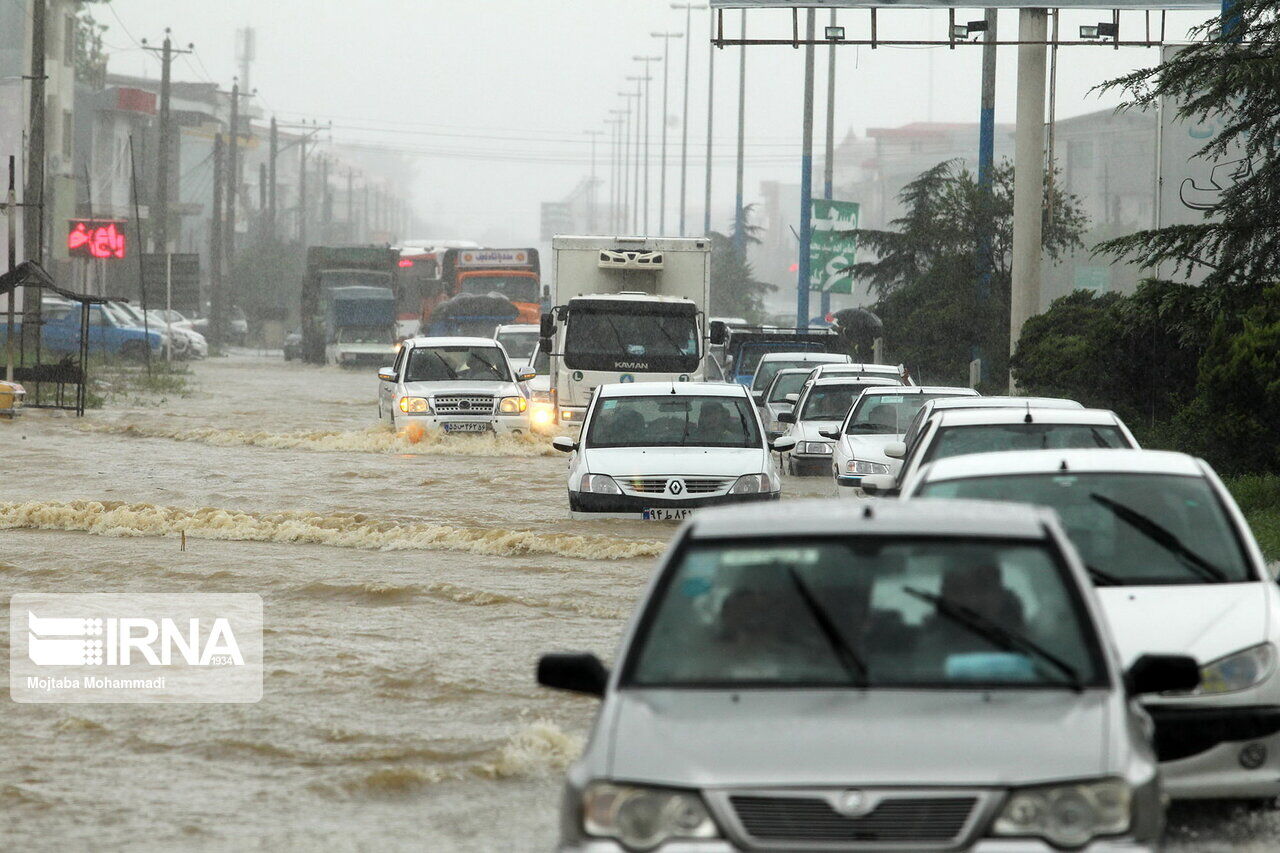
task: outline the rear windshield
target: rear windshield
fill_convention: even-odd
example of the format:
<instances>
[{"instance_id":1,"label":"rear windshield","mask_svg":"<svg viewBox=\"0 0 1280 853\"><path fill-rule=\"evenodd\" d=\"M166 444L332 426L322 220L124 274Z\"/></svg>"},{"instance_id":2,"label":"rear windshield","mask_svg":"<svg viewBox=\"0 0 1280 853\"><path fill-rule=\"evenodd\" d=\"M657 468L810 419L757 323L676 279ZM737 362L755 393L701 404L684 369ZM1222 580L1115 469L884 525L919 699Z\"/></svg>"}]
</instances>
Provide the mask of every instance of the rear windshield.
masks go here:
<instances>
[{"instance_id":1,"label":"rear windshield","mask_svg":"<svg viewBox=\"0 0 1280 853\"><path fill-rule=\"evenodd\" d=\"M594 408L587 431L586 446L590 448L631 447L677 447L686 446L740 448L762 447L753 407L742 397L668 395L658 396L630 396L601 399Z\"/></svg>"},{"instance_id":2,"label":"rear windshield","mask_svg":"<svg viewBox=\"0 0 1280 853\"><path fill-rule=\"evenodd\" d=\"M1131 446L1119 428L1113 425L1014 423L942 427L926 452L924 461L978 453L1017 450L1087 448L1126 448Z\"/></svg>"}]
</instances>

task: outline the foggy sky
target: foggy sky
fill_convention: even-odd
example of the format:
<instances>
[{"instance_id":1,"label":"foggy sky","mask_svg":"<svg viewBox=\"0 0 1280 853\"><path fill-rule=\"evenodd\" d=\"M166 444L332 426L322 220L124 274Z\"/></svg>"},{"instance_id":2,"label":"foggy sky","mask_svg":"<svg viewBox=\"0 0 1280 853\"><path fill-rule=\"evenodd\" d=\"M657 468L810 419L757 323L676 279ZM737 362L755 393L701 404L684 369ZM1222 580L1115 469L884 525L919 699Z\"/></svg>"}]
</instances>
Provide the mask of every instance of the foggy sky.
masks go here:
<instances>
[{"instance_id":1,"label":"foggy sky","mask_svg":"<svg viewBox=\"0 0 1280 853\"><path fill-rule=\"evenodd\" d=\"M684 13L652 0L219 0L116 0L91 9L107 30L112 71L159 76L159 62L135 46L143 37L158 45L165 26L172 27L175 44L195 43L196 55L174 63L174 79L215 80L228 88L236 72L235 30L247 25L257 28L257 57L251 75L264 109L290 121L303 117L334 121L334 140L362 140L411 149L420 157L413 201L420 216L436 226L434 236L464 237L494 244L529 245L537 241L538 203L563 198L588 172L588 129L602 129L609 109L625 105L617 93L635 86L622 78L641 73L633 55L662 53L662 43L650 31L683 29ZM970 122L977 120L980 48L877 49L844 47L838 51L836 135L916 121ZM804 52L787 47L761 47L748 49L747 198L752 201L761 180L798 181ZM1063 48L1059 53L1057 114L1061 119L1116 103L1087 93L1098 81L1158 61L1156 49ZM732 203L738 49L716 51L716 138L714 227L724 228ZM702 208L709 11L694 11L690 112L690 208ZM945 38L946 11L889 10L880 14L880 37ZM1014 120L1016 47L1001 48L996 121ZM748 34L790 37L788 13L751 12ZM672 40L671 113L678 120L682 104L683 44ZM820 169L827 50L818 49L817 164ZM655 175L651 203L656 207L656 163L662 65L656 64L651 92ZM1175 40L1210 13L1170 13L1166 36ZM867 12L847 9L839 17L851 38L867 33ZM1081 24L1110 19L1110 12L1064 13L1064 38ZM1135 13L1122 21L1122 37L1140 37L1143 18ZM1017 12L1002 12L1001 38L1016 37ZM668 230L673 232L677 171L670 168ZM725 12L725 35L737 35L739 12ZM607 175L608 145L599 147L599 175ZM678 124L671 125L670 157L678 157ZM960 22L982 18L980 10L956 13ZM829 13L819 10L819 33Z\"/></svg>"}]
</instances>

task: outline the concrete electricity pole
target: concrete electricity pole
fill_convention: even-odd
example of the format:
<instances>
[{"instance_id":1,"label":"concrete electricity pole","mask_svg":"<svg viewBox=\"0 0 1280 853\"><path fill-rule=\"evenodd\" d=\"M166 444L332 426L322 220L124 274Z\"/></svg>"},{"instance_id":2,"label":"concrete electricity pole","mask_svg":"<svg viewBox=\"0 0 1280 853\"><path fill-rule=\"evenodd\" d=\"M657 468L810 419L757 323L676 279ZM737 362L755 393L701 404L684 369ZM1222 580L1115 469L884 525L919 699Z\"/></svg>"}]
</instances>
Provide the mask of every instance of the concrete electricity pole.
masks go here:
<instances>
[{"instance_id":1,"label":"concrete electricity pole","mask_svg":"<svg viewBox=\"0 0 1280 853\"><path fill-rule=\"evenodd\" d=\"M685 30L683 35L685 46L683 105L681 132L680 208L679 217L679 236L686 236L686 202L689 108L689 95L691 48L691 13L694 8L705 9L705 5L671 3L671 9L686 10Z\"/></svg>"},{"instance_id":2,"label":"concrete electricity pole","mask_svg":"<svg viewBox=\"0 0 1280 853\"><path fill-rule=\"evenodd\" d=\"M236 225L236 205L239 183L239 162L238 151L239 129L239 100L240 92L238 80L233 83L231 95L229 149L227 166L226 213L226 225L225 245L228 269L232 268L234 264Z\"/></svg>"},{"instance_id":3,"label":"concrete electricity pole","mask_svg":"<svg viewBox=\"0 0 1280 853\"><path fill-rule=\"evenodd\" d=\"M670 64L669 57L669 43L672 38L683 38L683 33L673 32L652 32L651 37L662 38L664 43L663 68L663 87L661 133L659 213L659 235L665 234L667 146L667 129L669 113L668 100L668 85Z\"/></svg>"},{"instance_id":4,"label":"concrete electricity pole","mask_svg":"<svg viewBox=\"0 0 1280 853\"><path fill-rule=\"evenodd\" d=\"M277 159L279 151L278 128L277 119L273 116L270 124L268 174L269 187L267 202L267 214L268 232L272 240L276 239L278 190Z\"/></svg>"},{"instance_id":5,"label":"concrete electricity pole","mask_svg":"<svg viewBox=\"0 0 1280 853\"><path fill-rule=\"evenodd\" d=\"M829 47L828 56L827 104L825 127L826 135L824 173L824 199L833 200L834 158L834 129L836 49L834 39ZM821 293L820 302L820 310L824 319L831 313L831 292L824 288ZM837 23L837 10L833 7L830 11L830 26L835 27Z\"/></svg>"},{"instance_id":6,"label":"concrete electricity pole","mask_svg":"<svg viewBox=\"0 0 1280 853\"><path fill-rule=\"evenodd\" d=\"M711 214L713 163L713 128L714 106L714 60L716 48L709 46L708 53L708 86L706 148L704 200L704 236L711 234ZM714 18L711 25L714 31Z\"/></svg>"},{"instance_id":7,"label":"concrete electricity pole","mask_svg":"<svg viewBox=\"0 0 1280 853\"><path fill-rule=\"evenodd\" d=\"M816 10L810 7L806 12L805 79L804 88L800 199L801 209L797 288L797 328L807 331L809 319L810 258L812 234L812 163L815 51L814 44Z\"/></svg>"},{"instance_id":8,"label":"concrete electricity pole","mask_svg":"<svg viewBox=\"0 0 1280 853\"><path fill-rule=\"evenodd\" d=\"M745 43L741 48L740 59L738 105L738 129L736 158L735 210L733 240L734 250L745 254L744 189L744 161L745 115L746 50ZM741 41L746 42L746 8L741 12Z\"/></svg>"},{"instance_id":9,"label":"concrete electricity pole","mask_svg":"<svg viewBox=\"0 0 1280 853\"><path fill-rule=\"evenodd\" d=\"M193 48L191 43L186 50L175 50L172 46L169 28L165 28L165 37L161 48L149 46L144 38L142 45L145 50L160 53L162 62L159 113L159 147L156 168L156 189L152 201L151 217L155 223L153 230L153 251L169 252L171 215L170 202L173 198L173 190L171 186L171 170L174 159L174 134L170 107L171 93L171 63L175 55L191 53Z\"/></svg>"},{"instance_id":10,"label":"concrete electricity pole","mask_svg":"<svg viewBox=\"0 0 1280 853\"><path fill-rule=\"evenodd\" d=\"M24 259L43 262L43 220L45 193L45 110L46 4L42 2L31 3L32 37L31 43L30 96L26 160L27 178L23 195L23 225ZM42 294L40 288L24 288L22 335L23 350L39 351L42 310Z\"/></svg>"},{"instance_id":11,"label":"concrete electricity pole","mask_svg":"<svg viewBox=\"0 0 1280 853\"><path fill-rule=\"evenodd\" d=\"M997 57L997 31L998 15L996 9L986 9L985 14L986 28L982 53L982 71L979 134L978 179L982 202L990 207L993 197L994 139L994 117ZM989 299L993 260L992 256L993 236L991 229L992 220L988 213L979 218L980 233L978 237L977 268L978 291L975 299L980 306ZM975 378L982 379L984 356L980 338L975 338L971 348L971 361L977 369Z\"/></svg>"},{"instance_id":12,"label":"concrete electricity pole","mask_svg":"<svg viewBox=\"0 0 1280 853\"><path fill-rule=\"evenodd\" d=\"M223 219L224 155L223 137L220 133L215 135L213 150L213 185L212 214L210 235L210 321L211 343L220 347L224 339L224 315L222 270L225 249L223 245Z\"/></svg>"},{"instance_id":13,"label":"concrete electricity pole","mask_svg":"<svg viewBox=\"0 0 1280 853\"><path fill-rule=\"evenodd\" d=\"M1016 346L1024 323L1038 312L1041 280L1042 212L1044 189L1044 132L1046 67L1047 9L1019 9L1019 37L1014 171L1015 175L1011 283L1010 354Z\"/></svg>"}]
</instances>

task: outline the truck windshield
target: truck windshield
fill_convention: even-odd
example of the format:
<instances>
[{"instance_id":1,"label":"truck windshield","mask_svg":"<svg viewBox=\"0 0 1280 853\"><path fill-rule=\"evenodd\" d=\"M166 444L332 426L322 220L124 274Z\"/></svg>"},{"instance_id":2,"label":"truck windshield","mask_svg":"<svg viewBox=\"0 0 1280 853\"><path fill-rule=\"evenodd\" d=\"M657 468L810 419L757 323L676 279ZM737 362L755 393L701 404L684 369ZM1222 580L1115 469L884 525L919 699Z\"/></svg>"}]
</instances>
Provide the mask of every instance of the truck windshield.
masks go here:
<instances>
[{"instance_id":1,"label":"truck windshield","mask_svg":"<svg viewBox=\"0 0 1280 853\"><path fill-rule=\"evenodd\" d=\"M459 287L460 292L474 294L498 293L513 302L538 303L540 298L538 280L530 276L498 275L482 274L484 275L468 275L461 280Z\"/></svg>"},{"instance_id":2,"label":"truck windshield","mask_svg":"<svg viewBox=\"0 0 1280 853\"><path fill-rule=\"evenodd\" d=\"M320 284L322 292L327 289L338 287L359 286L390 287L393 273L387 272L352 270L333 270L331 271L322 271L319 275Z\"/></svg>"},{"instance_id":3,"label":"truck windshield","mask_svg":"<svg viewBox=\"0 0 1280 853\"><path fill-rule=\"evenodd\" d=\"M539 337L537 330L528 332L499 332L496 338L506 350L509 357L516 359L528 359L532 354Z\"/></svg>"},{"instance_id":4,"label":"truck windshield","mask_svg":"<svg viewBox=\"0 0 1280 853\"><path fill-rule=\"evenodd\" d=\"M762 446L754 414L746 400L735 396L692 396L667 394L660 396L629 396L601 399L595 408L587 432L586 447L593 448L642 447L701 447L758 448Z\"/></svg>"},{"instance_id":5,"label":"truck windshield","mask_svg":"<svg viewBox=\"0 0 1280 853\"><path fill-rule=\"evenodd\" d=\"M659 372L692 372L697 369L700 360L698 327L696 315L692 313L640 313L630 307L604 310L572 309L566 335L564 359L566 367L577 370L638 371Z\"/></svg>"},{"instance_id":6,"label":"truck windshield","mask_svg":"<svg viewBox=\"0 0 1280 853\"><path fill-rule=\"evenodd\" d=\"M464 346L418 347L410 351L404 382L501 382L512 381L502 350L496 346Z\"/></svg>"},{"instance_id":7,"label":"truck windshield","mask_svg":"<svg viewBox=\"0 0 1280 853\"><path fill-rule=\"evenodd\" d=\"M1106 676L1098 638L1070 578L1044 543L930 538L832 538L709 542L688 547L657 589L624 669L624 682L633 686L702 688L818 686L887 688L910 687L971 690L981 688L1074 689L1103 682Z\"/></svg>"}]
</instances>

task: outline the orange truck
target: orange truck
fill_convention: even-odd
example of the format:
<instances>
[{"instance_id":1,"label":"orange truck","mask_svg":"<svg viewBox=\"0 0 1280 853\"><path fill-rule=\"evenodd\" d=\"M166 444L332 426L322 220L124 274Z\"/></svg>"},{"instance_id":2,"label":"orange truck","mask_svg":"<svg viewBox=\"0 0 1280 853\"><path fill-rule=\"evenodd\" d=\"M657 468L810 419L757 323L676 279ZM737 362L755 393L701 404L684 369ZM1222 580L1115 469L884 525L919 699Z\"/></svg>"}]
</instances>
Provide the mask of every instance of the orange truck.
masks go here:
<instances>
[{"instance_id":1,"label":"orange truck","mask_svg":"<svg viewBox=\"0 0 1280 853\"><path fill-rule=\"evenodd\" d=\"M398 299L398 316L404 320L408 301L416 304L419 333L426 333L436 325L432 317L438 305L463 295L478 296L497 295L506 299L514 309L514 317L501 322L535 324L539 322L545 293L541 283L538 250L533 248L424 247L401 249L399 279L403 282L402 295L417 299Z\"/></svg>"}]
</instances>

